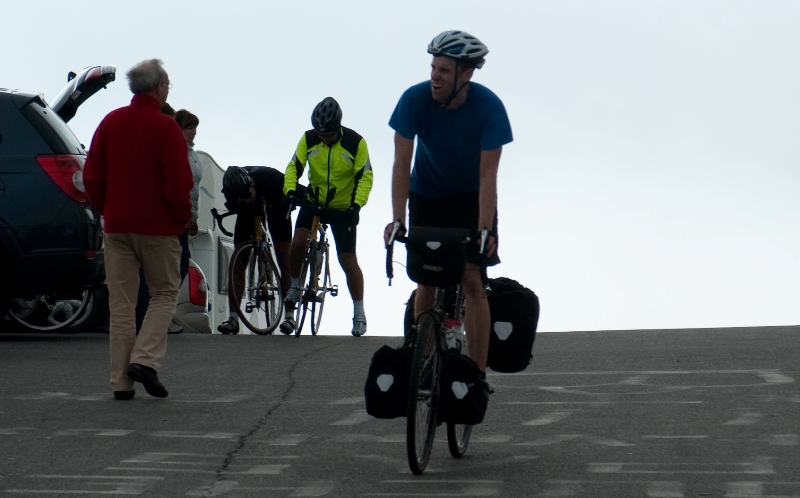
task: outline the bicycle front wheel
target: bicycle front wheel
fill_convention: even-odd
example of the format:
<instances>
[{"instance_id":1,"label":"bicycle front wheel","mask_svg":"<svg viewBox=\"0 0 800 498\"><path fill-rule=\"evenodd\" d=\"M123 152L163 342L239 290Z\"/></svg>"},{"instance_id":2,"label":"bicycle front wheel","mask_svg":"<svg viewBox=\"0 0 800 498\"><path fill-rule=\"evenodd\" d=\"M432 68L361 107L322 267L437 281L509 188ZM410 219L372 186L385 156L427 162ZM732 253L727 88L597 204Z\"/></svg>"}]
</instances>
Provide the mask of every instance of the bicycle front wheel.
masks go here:
<instances>
[{"instance_id":1,"label":"bicycle front wheel","mask_svg":"<svg viewBox=\"0 0 800 498\"><path fill-rule=\"evenodd\" d=\"M238 246L232 255L229 274L229 292L233 292L233 304L234 310L246 327L256 334L262 335L271 334L279 324L283 314L283 296L278 268L267 249L259 246L252 242L248 242Z\"/></svg>"},{"instance_id":2,"label":"bicycle front wheel","mask_svg":"<svg viewBox=\"0 0 800 498\"><path fill-rule=\"evenodd\" d=\"M322 254L319 278L322 279L321 285L317 287L311 306L311 329L312 335L316 335L319 331L325 300L330 282L329 255L329 249L326 245Z\"/></svg>"},{"instance_id":3,"label":"bicycle front wheel","mask_svg":"<svg viewBox=\"0 0 800 498\"><path fill-rule=\"evenodd\" d=\"M448 445L451 455L455 458L461 458L466 452L471 434L472 425L467 425L447 423L447 435Z\"/></svg>"},{"instance_id":4,"label":"bicycle front wheel","mask_svg":"<svg viewBox=\"0 0 800 498\"><path fill-rule=\"evenodd\" d=\"M427 466L434 441L439 393L439 378L441 367L441 356L437 345L439 324L430 313L422 313L417 321L417 332L410 374L407 414L407 429L406 436L408 461L411 471L415 474L421 474Z\"/></svg>"}]
</instances>

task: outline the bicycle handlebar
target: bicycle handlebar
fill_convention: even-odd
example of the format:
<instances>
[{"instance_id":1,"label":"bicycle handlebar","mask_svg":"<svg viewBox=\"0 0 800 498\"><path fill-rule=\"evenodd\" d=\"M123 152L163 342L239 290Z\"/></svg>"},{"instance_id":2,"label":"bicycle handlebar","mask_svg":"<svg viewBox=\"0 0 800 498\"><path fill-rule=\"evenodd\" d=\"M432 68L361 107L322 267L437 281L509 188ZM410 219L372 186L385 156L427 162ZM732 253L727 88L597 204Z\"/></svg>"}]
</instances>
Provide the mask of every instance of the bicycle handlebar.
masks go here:
<instances>
[{"instance_id":1,"label":"bicycle handlebar","mask_svg":"<svg viewBox=\"0 0 800 498\"><path fill-rule=\"evenodd\" d=\"M223 214L219 214L218 210L215 208L210 209L213 218L212 229L216 228L217 223L219 226L221 231L228 236L232 238L233 234L225 229L223 225L222 220L226 217L233 215L234 213L229 211Z\"/></svg>"},{"instance_id":2,"label":"bicycle handlebar","mask_svg":"<svg viewBox=\"0 0 800 498\"><path fill-rule=\"evenodd\" d=\"M405 244L406 237L402 235L398 235L399 230L402 228L404 229L403 224L399 221L394 221L393 227L389 242L386 246L387 255L386 260L386 273L389 281L387 285L391 286L391 282L393 278L393 242L398 241Z\"/></svg>"}]
</instances>

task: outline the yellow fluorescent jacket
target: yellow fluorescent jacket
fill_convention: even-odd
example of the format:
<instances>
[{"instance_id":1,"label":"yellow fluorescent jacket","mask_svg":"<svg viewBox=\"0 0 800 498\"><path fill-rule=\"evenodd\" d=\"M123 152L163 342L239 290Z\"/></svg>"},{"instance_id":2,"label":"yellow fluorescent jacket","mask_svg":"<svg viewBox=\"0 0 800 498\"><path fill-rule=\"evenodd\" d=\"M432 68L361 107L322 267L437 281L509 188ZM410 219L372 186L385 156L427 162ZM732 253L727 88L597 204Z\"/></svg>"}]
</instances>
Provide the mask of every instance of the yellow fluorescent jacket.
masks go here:
<instances>
[{"instance_id":1,"label":"yellow fluorescent jacket","mask_svg":"<svg viewBox=\"0 0 800 498\"><path fill-rule=\"evenodd\" d=\"M284 194L296 190L307 162L309 166L309 197L315 189L319 188L319 200L324 203L330 190L335 188L335 194L328 207L345 210L355 203L362 207L367 203L373 180L373 174L366 142L357 132L342 126L340 140L330 147L324 144L314 130L307 131L301 138L294 156L288 165L285 173Z\"/></svg>"}]
</instances>

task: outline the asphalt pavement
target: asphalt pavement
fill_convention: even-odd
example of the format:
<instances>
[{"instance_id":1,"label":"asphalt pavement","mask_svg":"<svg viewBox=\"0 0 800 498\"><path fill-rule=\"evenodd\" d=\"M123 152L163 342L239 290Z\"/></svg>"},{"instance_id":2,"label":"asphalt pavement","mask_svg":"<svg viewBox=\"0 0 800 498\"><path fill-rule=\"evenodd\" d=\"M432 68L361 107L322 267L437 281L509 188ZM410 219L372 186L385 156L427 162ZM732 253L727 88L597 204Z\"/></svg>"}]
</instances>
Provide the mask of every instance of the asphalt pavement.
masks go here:
<instances>
[{"instance_id":1,"label":"asphalt pavement","mask_svg":"<svg viewBox=\"0 0 800 498\"><path fill-rule=\"evenodd\" d=\"M537 336L533 364L519 375L488 374L494 390L484 424L476 427L466 457L456 460L449 455L442 426L427 470L421 477L410 474L405 455L405 419L378 420L365 415L363 387L372 354L383 344L399 345L400 337L206 336L181 334L169 337L168 353L160 377L170 392L168 399L150 398L138 384L133 401L114 401L108 382L108 339L104 334L0 334L0 496L89 496L100 495L262 497L322 496L683 497L800 497L800 365L800 326L730 329L553 333Z\"/></svg>"}]
</instances>

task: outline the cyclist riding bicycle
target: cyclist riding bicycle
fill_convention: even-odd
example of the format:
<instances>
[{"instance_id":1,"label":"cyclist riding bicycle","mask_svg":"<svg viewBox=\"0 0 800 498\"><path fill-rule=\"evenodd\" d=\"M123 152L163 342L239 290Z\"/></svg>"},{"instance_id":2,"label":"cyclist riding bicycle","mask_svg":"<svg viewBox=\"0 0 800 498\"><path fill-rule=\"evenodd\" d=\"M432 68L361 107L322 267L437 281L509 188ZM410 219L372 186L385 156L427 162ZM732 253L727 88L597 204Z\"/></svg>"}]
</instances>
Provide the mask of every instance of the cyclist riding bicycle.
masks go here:
<instances>
[{"instance_id":1,"label":"cyclist riding bicycle","mask_svg":"<svg viewBox=\"0 0 800 498\"><path fill-rule=\"evenodd\" d=\"M403 93L388 124L395 130L395 158L392 181L393 222L386 227L384 238L388 244L394 222L405 224L407 202L409 213L409 226L464 228L471 230L472 239L465 272L461 284L466 300L465 325L470 358L477 364L485 381L485 374L490 334L490 314L483 283L486 267L499 263L497 229L497 174L502 147L513 140L509 120L501 100L485 86L471 82L474 70L482 68L488 49L481 41L464 31L445 31L434 38L428 46L428 53L433 54L431 79L413 86ZM433 301L433 288L419 285L414 303L416 315L430 307ZM489 230L485 258L479 254L480 233L485 228ZM417 140L417 149L412 172L411 167L415 136Z\"/></svg>"},{"instance_id":2,"label":"cyclist riding bicycle","mask_svg":"<svg viewBox=\"0 0 800 498\"><path fill-rule=\"evenodd\" d=\"M277 262L281 275L281 285L285 293L290 286L288 258L291 236L291 220L286 215L283 192L284 174L273 168L258 166L237 167L232 165L224 172L222 191L226 200L225 206L229 211L237 214L234 232L234 242L235 246L250 239L255 233L255 217L260 215L260 199L266 200L268 228L273 240ZM237 282L239 289L229 289L228 293L230 316L217 327L218 331L224 334L237 334L239 330L239 322L232 301L236 295L242 295L244 282ZM291 317L290 311L286 310L285 317Z\"/></svg>"},{"instance_id":3,"label":"cyclist riding bicycle","mask_svg":"<svg viewBox=\"0 0 800 498\"><path fill-rule=\"evenodd\" d=\"M335 242L339 262L345 274L354 306L352 335L360 336L366 333L366 318L363 301L364 289L363 275L358 263L356 253L356 235L360 209L366 205L373 181L373 175L366 142L357 132L341 125L342 111L336 100L328 96L315 107L311 118L313 129L306 131L301 138L295 153L286 170L283 192L290 198L298 198L298 182L304 173L305 165L309 166L309 183L306 200L310 200L310 194L319 191L319 200L327 209L323 210L322 222L330 225ZM316 212L313 208L301 204L290 252L291 288L286 298L287 306L293 308L300 298L299 278L312 222Z\"/></svg>"}]
</instances>

